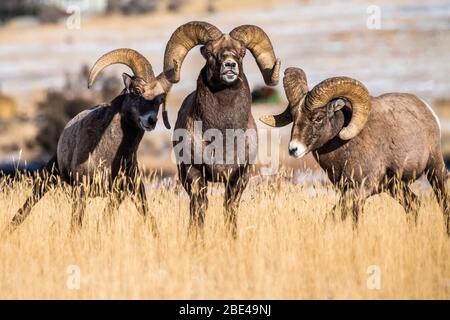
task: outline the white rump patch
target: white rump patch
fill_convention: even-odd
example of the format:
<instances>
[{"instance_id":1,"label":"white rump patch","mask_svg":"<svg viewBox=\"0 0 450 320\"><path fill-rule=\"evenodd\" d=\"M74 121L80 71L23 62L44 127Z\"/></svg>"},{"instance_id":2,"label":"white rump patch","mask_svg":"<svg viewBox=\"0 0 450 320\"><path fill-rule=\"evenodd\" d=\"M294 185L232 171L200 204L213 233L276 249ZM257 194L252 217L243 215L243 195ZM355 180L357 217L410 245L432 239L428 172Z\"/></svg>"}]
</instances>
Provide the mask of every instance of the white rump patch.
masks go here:
<instances>
[{"instance_id":1,"label":"white rump patch","mask_svg":"<svg viewBox=\"0 0 450 320\"><path fill-rule=\"evenodd\" d=\"M428 103L427 103L422 99L420 99L427 107L430 111L435 119L438 125L439 129L440 133L441 131L441 126L440 121L436 113L435 112Z\"/></svg>"}]
</instances>

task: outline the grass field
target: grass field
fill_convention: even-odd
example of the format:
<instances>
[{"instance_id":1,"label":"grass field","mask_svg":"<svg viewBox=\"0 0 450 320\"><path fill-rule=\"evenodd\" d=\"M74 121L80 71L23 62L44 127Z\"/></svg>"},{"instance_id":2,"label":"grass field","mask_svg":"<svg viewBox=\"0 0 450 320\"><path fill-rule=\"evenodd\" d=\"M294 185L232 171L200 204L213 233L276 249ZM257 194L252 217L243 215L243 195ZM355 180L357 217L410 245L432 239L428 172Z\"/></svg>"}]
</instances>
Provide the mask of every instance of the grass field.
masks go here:
<instances>
[{"instance_id":1,"label":"grass field","mask_svg":"<svg viewBox=\"0 0 450 320\"><path fill-rule=\"evenodd\" d=\"M442 215L430 191L422 188L419 196L423 202L417 226L407 221L402 207L385 194L371 198L366 204L364 214L357 229L353 229L350 219L344 222L324 218L337 200L337 194L327 185L296 185L281 175L274 179L253 178L243 197L238 220L238 237L235 241L229 237L224 227L222 205L222 188L218 187L211 190L203 242L190 240L187 235L188 217L188 198L179 186L148 188L148 200L159 226L160 235L158 239L153 238L149 224L143 222L129 198L121 206L111 226L103 220L102 212L107 200L100 198L91 198L88 203L85 224L79 233L69 233L71 205L70 193L59 187L51 191L35 206L31 215L16 232L0 241L0 299L34 298L81 299L102 298L135 299L139 298L158 299L282 299L340 299L370 299L405 298L450 299L450 239L445 236ZM2 229L30 192L30 183L22 180L9 185L2 180L0 196L0 225Z\"/></svg>"}]
</instances>

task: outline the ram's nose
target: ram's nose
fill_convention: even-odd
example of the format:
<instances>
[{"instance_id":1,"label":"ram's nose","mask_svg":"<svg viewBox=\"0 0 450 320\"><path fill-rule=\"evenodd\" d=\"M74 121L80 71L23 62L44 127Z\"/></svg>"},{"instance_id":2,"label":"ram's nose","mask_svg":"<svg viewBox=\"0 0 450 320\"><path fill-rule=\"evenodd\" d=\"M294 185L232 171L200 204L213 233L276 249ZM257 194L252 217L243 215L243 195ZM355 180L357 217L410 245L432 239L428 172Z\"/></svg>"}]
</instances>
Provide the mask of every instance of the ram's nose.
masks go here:
<instances>
[{"instance_id":1,"label":"ram's nose","mask_svg":"<svg viewBox=\"0 0 450 320\"><path fill-rule=\"evenodd\" d=\"M157 114L154 112L152 112L148 114L147 118L147 122L150 126L151 125L155 126L157 121Z\"/></svg>"},{"instance_id":2,"label":"ram's nose","mask_svg":"<svg viewBox=\"0 0 450 320\"><path fill-rule=\"evenodd\" d=\"M293 146L294 147L289 147L289 154L290 156L294 156L298 149L297 147Z\"/></svg>"},{"instance_id":3,"label":"ram's nose","mask_svg":"<svg viewBox=\"0 0 450 320\"><path fill-rule=\"evenodd\" d=\"M228 59L223 62L223 64L224 68L229 69L235 69L237 65L237 64L234 60L230 59Z\"/></svg>"},{"instance_id":4,"label":"ram's nose","mask_svg":"<svg viewBox=\"0 0 450 320\"><path fill-rule=\"evenodd\" d=\"M305 155L308 151L307 147L304 144L294 140L289 143L289 148L288 146L290 156L292 156L296 158L299 158Z\"/></svg>"},{"instance_id":5,"label":"ram's nose","mask_svg":"<svg viewBox=\"0 0 450 320\"><path fill-rule=\"evenodd\" d=\"M157 115L156 113L152 111L152 112L146 114L142 116L140 116L140 124L143 129L147 131L150 131L154 129L156 125L157 121Z\"/></svg>"},{"instance_id":6,"label":"ram's nose","mask_svg":"<svg viewBox=\"0 0 450 320\"><path fill-rule=\"evenodd\" d=\"M221 67L222 72L227 72L233 71L231 72L237 73L239 68L236 60L232 58L227 58L222 62Z\"/></svg>"}]
</instances>

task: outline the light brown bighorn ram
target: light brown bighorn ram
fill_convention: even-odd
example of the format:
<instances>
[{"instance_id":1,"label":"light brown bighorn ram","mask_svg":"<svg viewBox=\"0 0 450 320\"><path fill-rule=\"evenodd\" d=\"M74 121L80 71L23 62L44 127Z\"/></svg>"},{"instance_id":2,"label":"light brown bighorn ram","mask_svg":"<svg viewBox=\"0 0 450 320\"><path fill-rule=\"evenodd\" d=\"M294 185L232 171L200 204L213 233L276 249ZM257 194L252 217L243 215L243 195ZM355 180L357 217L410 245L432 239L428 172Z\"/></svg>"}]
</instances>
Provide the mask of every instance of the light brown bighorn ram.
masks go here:
<instances>
[{"instance_id":1,"label":"light brown bighorn ram","mask_svg":"<svg viewBox=\"0 0 450 320\"><path fill-rule=\"evenodd\" d=\"M175 30L166 47L164 62L164 71L168 79L174 83L180 81L180 69L187 54L194 46L201 45L200 51L207 62L199 74L196 90L187 96L180 109L175 127L175 133L185 130L186 134L182 141L174 139L174 149L176 150L182 145L185 152L190 147L186 144L189 140L193 146L200 145L198 149L189 149L190 155L176 153L179 169L179 177L190 198L190 230L202 226L208 204L207 189L208 182L225 182L225 195L226 223L236 237L236 216L240 198L248 182L250 165L256 156L257 144L256 126L251 111L251 96L248 83L243 70L242 62L247 49L252 53L267 85L276 85L279 79L280 62L276 57L269 38L261 28L249 25L239 26L226 35L217 28L207 22L189 22ZM211 129L222 132L221 151L209 154L207 148L210 142L202 138L204 133ZM247 133L244 143L235 145L234 138L227 135L229 128L235 133ZM233 145L234 157L229 161L225 161L227 140ZM195 122L201 125L200 137L195 134ZM244 150L245 156L241 158L236 155ZM200 153L202 157L201 161L194 160Z\"/></svg>"},{"instance_id":2,"label":"light brown bighorn ram","mask_svg":"<svg viewBox=\"0 0 450 320\"><path fill-rule=\"evenodd\" d=\"M346 216L346 207L350 206L356 223L359 209L363 208L364 200L371 195L386 191L399 200L408 214L412 212L417 219L418 199L407 185L424 174L431 184L444 215L447 233L450 233L450 210L445 182L447 175L440 146L440 128L438 120L431 108L415 95L403 93L389 93L376 97L370 96L364 85L358 81L347 77L337 77L324 80L309 91L304 71L297 68L289 68L285 70L284 87L289 104L285 111L279 115L262 117L261 121L271 126L280 127L293 122L289 152L292 156L299 158L311 151L319 164L326 172L330 180L337 186L343 186L341 199L342 217Z\"/></svg>"}]
</instances>

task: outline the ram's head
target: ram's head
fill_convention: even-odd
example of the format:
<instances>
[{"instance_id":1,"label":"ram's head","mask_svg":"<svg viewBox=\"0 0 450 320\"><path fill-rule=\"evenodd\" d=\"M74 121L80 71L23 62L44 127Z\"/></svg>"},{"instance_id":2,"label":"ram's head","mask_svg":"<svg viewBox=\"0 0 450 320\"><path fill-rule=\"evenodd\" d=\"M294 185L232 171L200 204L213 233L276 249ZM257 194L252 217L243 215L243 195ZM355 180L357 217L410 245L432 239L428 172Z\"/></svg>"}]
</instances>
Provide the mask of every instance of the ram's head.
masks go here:
<instances>
[{"instance_id":1,"label":"ram's head","mask_svg":"<svg viewBox=\"0 0 450 320\"><path fill-rule=\"evenodd\" d=\"M124 89L121 93L125 95L123 102L122 111L131 122L136 125L147 131L153 130L156 125L158 112L161 105L163 109L163 119L166 127L170 128L165 107L166 96L171 88L171 83L167 81L163 73L155 77L152 67L149 61L137 51L130 49L123 48L111 51L99 58L90 71L88 87L91 87L102 70L108 66L114 64L123 64L128 66L133 72L133 76L123 72Z\"/></svg>"},{"instance_id":2,"label":"ram's head","mask_svg":"<svg viewBox=\"0 0 450 320\"><path fill-rule=\"evenodd\" d=\"M206 75L208 84L212 86L230 86L243 77L243 71L242 64L247 48L252 53L259 67L267 85L276 85L279 79L280 61L276 59L272 45L269 38L263 30L256 26L246 25L240 26L234 29L228 34L222 33L217 27L205 22L190 22L179 27L172 35L166 46L164 61L164 71L167 77L173 84L180 80L180 70L183 62L188 52L194 47L198 45L202 45L201 52L206 61Z\"/></svg>"},{"instance_id":3,"label":"ram's head","mask_svg":"<svg viewBox=\"0 0 450 320\"><path fill-rule=\"evenodd\" d=\"M357 136L367 122L371 106L368 92L364 85L355 79L344 77L335 77L324 80L309 92L305 73L300 68L288 68L285 72L283 82L286 95L289 103L284 112L278 115L263 116L260 120L271 127L281 127L293 123L289 148L289 153L296 158L301 157L314 150L319 148L338 135L341 140L348 140Z\"/></svg>"}]
</instances>

